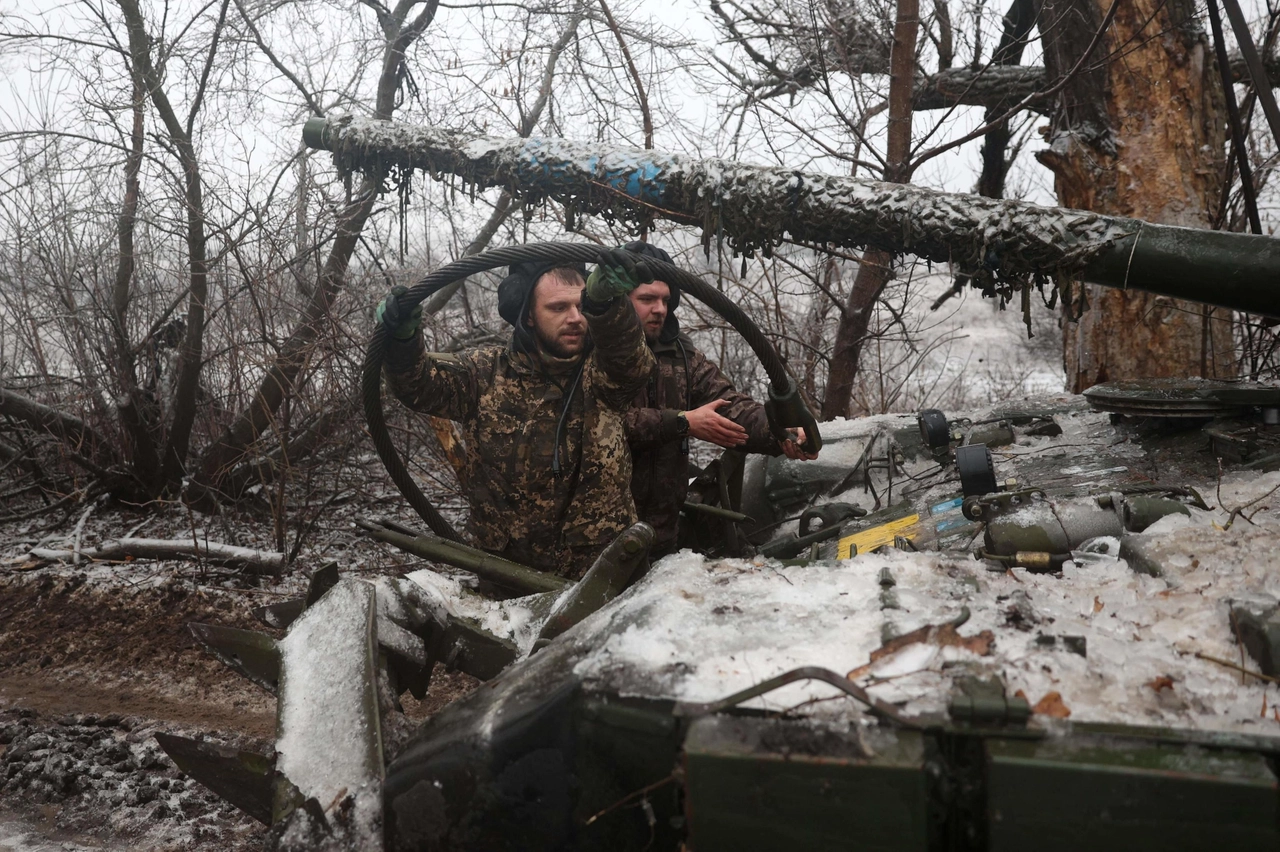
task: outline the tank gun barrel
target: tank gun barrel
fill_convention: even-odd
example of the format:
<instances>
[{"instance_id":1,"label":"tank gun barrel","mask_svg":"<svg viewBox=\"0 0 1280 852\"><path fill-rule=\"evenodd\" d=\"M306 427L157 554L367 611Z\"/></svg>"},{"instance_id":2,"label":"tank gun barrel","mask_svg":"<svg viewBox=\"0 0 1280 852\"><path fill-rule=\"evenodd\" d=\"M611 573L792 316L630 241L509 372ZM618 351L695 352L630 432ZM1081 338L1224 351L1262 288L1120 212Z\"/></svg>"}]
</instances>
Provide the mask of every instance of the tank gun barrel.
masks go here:
<instances>
[{"instance_id":1,"label":"tank gun barrel","mask_svg":"<svg viewBox=\"0 0 1280 852\"><path fill-rule=\"evenodd\" d=\"M767 252L784 239L836 247L869 247L988 271L1002 281L1022 285L1045 278L1070 277L1114 288L1135 289L1263 315L1280 315L1280 238L1160 225L1139 220L883 182L551 138L494 138L439 129L345 116L309 119L302 133L307 146L332 152L340 169L376 172L419 169L439 178L451 175L475 188L502 187L527 204L550 199L565 204L568 214L599 213L626 219L665 218L701 226L705 237L722 233L734 250Z\"/></svg>"}]
</instances>

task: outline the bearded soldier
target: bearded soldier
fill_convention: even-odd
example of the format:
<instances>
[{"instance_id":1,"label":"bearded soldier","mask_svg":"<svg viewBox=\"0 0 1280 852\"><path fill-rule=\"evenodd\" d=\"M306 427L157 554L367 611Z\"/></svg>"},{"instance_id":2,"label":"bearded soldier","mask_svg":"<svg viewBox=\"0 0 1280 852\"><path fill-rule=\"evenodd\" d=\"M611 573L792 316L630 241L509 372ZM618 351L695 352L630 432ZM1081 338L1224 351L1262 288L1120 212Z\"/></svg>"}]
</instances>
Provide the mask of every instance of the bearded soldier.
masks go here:
<instances>
[{"instance_id":1,"label":"bearded soldier","mask_svg":"<svg viewBox=\"0 0 1280 852\"><path fill-rule=\"evenodd\" d=\"M605 252L584 286L584 265L532 262L513 265L498 289L499 314L514 328L509 344L448 355L425 353L420 330L421 305L409 317L401 317L394 294L382 302L377 315L391 334L384 369L392 392L409 408L460 423L466 444L465 475L470 512L466 528L479 547L524 565L571 579L580 579L604 547L637 519L630 492L631 466L623 422L624 413L653 370L654 360L626 294L650 277L644 263L621 251Z\"/></svg>"}]
</instances>

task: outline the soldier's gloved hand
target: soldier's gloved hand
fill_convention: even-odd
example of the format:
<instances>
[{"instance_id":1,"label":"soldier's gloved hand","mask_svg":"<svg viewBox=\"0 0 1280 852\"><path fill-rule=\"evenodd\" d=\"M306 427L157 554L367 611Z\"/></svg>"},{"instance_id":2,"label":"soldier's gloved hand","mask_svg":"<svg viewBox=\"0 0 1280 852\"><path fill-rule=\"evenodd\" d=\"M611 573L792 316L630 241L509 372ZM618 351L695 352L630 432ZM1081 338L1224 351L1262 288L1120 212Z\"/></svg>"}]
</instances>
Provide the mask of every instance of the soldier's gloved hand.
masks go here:
<instances>
[{"instance_id":1,"label":"soldier's gloved hand","mask_svg":"<svg viewBox=\"0 0 1280 852\"><path fill-rule=\"evenodd\" d=\"M378 304L375 313L375 321L384 325L391 336L399 340L411 340L417 332L423 313L423 307L420 303L406 316L399 306L399 297L408 292L404 285L396 285L391 290L388 296Z\"/></svg>"},{"instance_id":2,"label":"soldier's gloved hand","mask_svg":"<svg viewBox=\"0 0 1280 852\"><path fill-rule=\"evenodd\" d=\"M628 294L637 287L653 280L653 275L645 261L623 249L611 249L600 252L596 267L587 279L586 292L589 298L596 302L608 302L616 297Z\"/></svg>"}]
</instances>

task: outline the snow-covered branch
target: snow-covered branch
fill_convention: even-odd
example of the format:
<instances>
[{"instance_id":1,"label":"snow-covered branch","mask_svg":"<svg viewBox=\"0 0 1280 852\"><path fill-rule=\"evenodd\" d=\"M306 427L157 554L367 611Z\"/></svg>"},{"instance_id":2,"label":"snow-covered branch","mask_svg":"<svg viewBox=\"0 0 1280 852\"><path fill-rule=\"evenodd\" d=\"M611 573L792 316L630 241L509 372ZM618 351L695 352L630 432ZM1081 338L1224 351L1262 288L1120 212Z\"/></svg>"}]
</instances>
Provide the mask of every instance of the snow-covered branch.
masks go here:
<instances>
[{"instance_id":1,"label":"snow-covered branch","mask_svg":"<svg viewBox=\"0 0 1280 852\"><path fill-rule=\"evenodd\" d=\"M140 559L197 559L225 566L248 569L253 573L276 573L283 567L285 554L207 541L147 539L143 538L124 538L104 543L98 547L69 550L38 548L30 552L31 558L52 561L69 562L81 560L102 561Z\"/></svg>"}]
</instances>

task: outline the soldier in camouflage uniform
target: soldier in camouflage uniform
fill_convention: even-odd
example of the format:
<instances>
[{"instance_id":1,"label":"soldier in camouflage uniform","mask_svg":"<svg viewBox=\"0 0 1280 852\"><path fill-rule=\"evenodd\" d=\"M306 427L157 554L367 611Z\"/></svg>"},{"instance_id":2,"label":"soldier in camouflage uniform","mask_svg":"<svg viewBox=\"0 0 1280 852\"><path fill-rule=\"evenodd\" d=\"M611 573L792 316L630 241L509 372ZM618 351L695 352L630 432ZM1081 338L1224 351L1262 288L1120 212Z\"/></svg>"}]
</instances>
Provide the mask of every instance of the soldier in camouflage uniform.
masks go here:
<instances>
[{"instance_id":1,"label":"soldier in camouflage uniform","mask_svg":"<svg viewBox=\"0 0 1280 852\"><path fill-rule=\"evenodd\" d=\"M479 547L530 567L578 580L612 539L637 520L630 493L631 461L624 434L623 415L655 365L636 316L625 295L648 271L623 253L606 252L584 291L585 267L537 263L515 264L499 287L499 313L514 327L511 343L447 356L425 353L417 323L390 316L393 297L383 302L378 315L393 335L385 360L388 385L401 402L414 409L461 423L466 446L465 476L470 510L467 529Z\"/></svg>"},{"instance_id":2,"label":"soldier in camouflage uniform","mask_svg":"<svg viewBox=\"0 0 1280 852\"><path fill-rule=\"evenodd\" d=\"M680 330L675 312L681 295L677 286L657 279L634 289L630 295L657 363L646 386L636 395L633 406L626 416L627 439L631 449L633 469L631 488L640 519L652 525L658 535L650 554L653 559L676 549L679 514L687 496L689 438L694 437L724 447L746 452L773 455L784 454L793 459L814 459L799 447L806 437L800 429L794 440L778 441L771 432L763 405L735 390L727 378ZM647 243L633 242L624 247L633 253L671 263L668 253Z\"/></svg>"}]
</instances>

